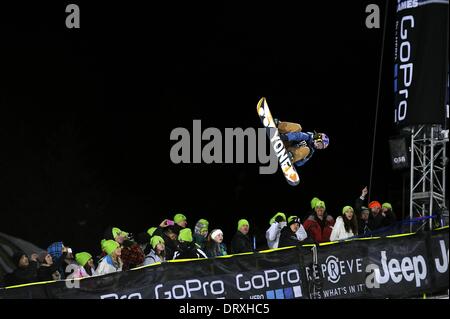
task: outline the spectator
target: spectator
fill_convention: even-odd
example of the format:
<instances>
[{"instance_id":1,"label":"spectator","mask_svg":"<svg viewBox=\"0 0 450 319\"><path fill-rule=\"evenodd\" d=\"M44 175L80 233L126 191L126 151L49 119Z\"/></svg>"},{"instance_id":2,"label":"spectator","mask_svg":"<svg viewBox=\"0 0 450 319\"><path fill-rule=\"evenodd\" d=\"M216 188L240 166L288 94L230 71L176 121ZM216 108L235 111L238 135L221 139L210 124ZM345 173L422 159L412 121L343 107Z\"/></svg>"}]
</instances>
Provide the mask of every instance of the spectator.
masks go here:
<instances>
[{"instance_id":1,"label":"spectator","mask_svg":"<svg viewBox=\"0 0 450 319\"><path fill-rule=\"evenodd\" d=\"M355 212L359 214L361 212L361 208L365 206L364 204L368 193L367 185L366 187L364 187L362 191L360 197L358 197L355 201Z\"/></svg>"},{"instance_id":2,"label":"spectator","mask_svg":"<svg viewBox=\"0 0 450 319\"><path fill-rule=\"evenodd\" d=\"M108 227L105 232L104 235L104 239L109 240L114 240L120 244L122 244L125 239L129 239L129 233L123 231L116 227Z\"/></svg>"},{"instance_id":3,"label":"spectator","mask_svg":"<svg viewBox=\"0 0 450 319\"><path fill-rule=\"evenodd\" d=\"M121 250L120 245L116 241L112 240L106 240L103 244L103 248L107 255L101 260L98 266L97 271L98 275L102 275L115 272L122 271Z\"/></svg>"},{"instance_id":4,"label":"spectator","mask_svg":"<svg viewBox=\"0 0 450 319\"><path fill-rule=\"evenodd\" d=\"M334 221L333 217L326 214L325 211L326 207L324 201L316 201L315 204L314 213L307 218L303 225L309 237L317 243L328 242L330 239L333 224L334 226Z\"/></svg>"},{"instance_id":5,"label":"spectator","mask_svg":"<svg viewBox=\"0 0 450 319\"><path fill-rule=\"evenodd\" d=\"M187 227L187 219L185 215L181 214L177 214L174 216L174 220L173 220L175 224L174 226L174 230L177 235L179 235L179 232Z\"/></svg>"},{"instance_id":6,"label":"spectator","mask_svg":"<svg viewBox=\"0 0 450 319\"><path fill-rule=\"evenodd\" d=\"M223 256L227 255L227 251L225 243L223 243L223 232L219 229L214 229L210 234L206 243L206 250L205 252L208 257L212 257Z\"/></svg>"},{"instance_id":7,"label":"spectator","mask_svg":"<svg viewBox=\"0 0 450 319\"><path fill-rule=\"evenodd\" d=\"M60 280L64 277L61 272L63 267L63 262L67 255L67 248L63 246L62 250L62 254L54 260L52 256L48 252L44 252L39 255L39 259L40 265L38 269L38 281L45 281ZM63 271L65 272L65 268Z\"/></svg>"},{"instance_id":8,"label":"spectator","mask_svg":"<svg viewBox=\"0 0 450 319\"><path fill-rule=\"evenodd\" d=\"M179 243L178 248L173 257L173 259L190 259L203 258L207 258L206 254L202 250L197 248L196 244L193 241L192 232L190 228L185 228L180 231L178 238Z\"/></svg>"},{"instance_id":9,"label":"spectator","mask_svg":"<svg viewBox=\"0 0 450 319\"><path fill-rule=\"evenodd\" d=\"M357 219L351 206L345 206L342 211L343 216L338 216L329 239L333 241L343 240L358 235L358 224Z\"/></svg>"},{"instance_id":10,"label":"spectator","mask_svg":"<svg viewBox=\"0 0 450 319\"><path fill-rule=\"evenodd\" d=\"M384 218L383 222L383 226L390 226L396 223L396 216L393 211L392 206L390 203L386 202L382 204L382 209L381 211Z\"/></svg>"},{"instance_id":11,"label":"spectator","mask_svg":"<svg viewBox=\"0 0 450 319\"><path fill-rule=\"evenodd\" d=\"M150 252L145 258L144 265L148 265L160 262L164 262L166 260L165 257L165 243L163 238L159 236L156 235L151 238L150 245L152 248Z\"/></svg>"},{"instance_id":12,"label":"spectator","mask_svg":"<svg viewBox=\"0 0 450 319\"><path fill-rule=\"evenodd\" d=\"M278 247L281 231L287 224L286 223L286 217L284 213L280 212L279 212L273 216L270 221L270 226L268 230L266 232L266 238L269 249L279 248Z\"/></svg>"},{"instance_id":13,"label":"spectator","mask_svg":"<svg viewBox=\"0 0 450 319\"><path fill-rule=\"evenodd\" d=\"M142 250L139 245L133 241L129 240L124 240L122 246L121 253L120 257L122 261L122 271L126 271L143 265L145 256Z\"/></svg>"},{"instance_id":14,"label":"spectator","mask_svg":"<svg viewBox=\"0 0 450 319\"><path fill-rule=\"evenodd\" d=\"M160 224L158 228L153 232L153 236L158 236L162 237L165 243L165 256L166 260L174 259L173 258L174 254L178 249L178 244L179 244L177 239L178 237L177 233L175 231L175 226L169 224L167 218L160 223Z\"/></svg>"},{"instance_id":15,"label":"spectator","mask_svg":"<svg viewBox=\"0 0 450 319\"><path fill-rule=\"evenodd\" d=\"M86 252L81 252L76 254L75 255L75 259L77 263L77 267L73 273L69 276L67 276L68 279L79 278L83 278L87 277L96 276L97 274L92 256L92 255Z\"/></svg>"},{"instance_id":16,"label":"spectator","mask_svg":"<svg viewBox=\"0 0 450 319\"><path fill-rule=\"evenodd\" d=\"M141 232L143 233L138 233L136 237L136 243L139 245L145 256L149 254L151 250L150 239L151 241L151 234L150 236L148 232ZM156 226L155 229L156 231Z\"/></svg>"},{"instance_id":17,"label":"spectator","mask_svg":"<svg viewBox=\"0 0 450 319\"><path fill-rule=\"evenodd\" d=\"M238 230L232 239L231 244L231 250L233 254L236 254L249 252L253 252L254 250L252 246L251 240L248 234L249 230L249 224L247 220L243 219L242 219L238 221Z\"/></svg>"},{"instance_id":18,"label":"spectator","mask_svg":"<svg viewBox=\"0 0 450 319\"><path fill-rule=\"evenodd\" d=\"M302 242L297 236L297 233L300 228L301 224L300 220L301 219L296 216L290 216L288 219L287 227L286 225L281 231L279 242L279 247L282 248L280 247L294 246Z\"/></svg>"},{"instance_id":19,"label":"spectator","mask_svg":"<svg viewBox=\"0 0 450 319\"><path fill-rule=\"evenodd\" d=\"M36 254L30 260L24 252L19 251L14 253L12 257L12 261L17 268L13 272L6 275L5 280L6 286L10 286L23 284L30 283L38 281L37 272L38 268L38 264L36 260Z\"/></svg>"},{"instance_id":20,"label":"spectator","mask_svg":"<svg viewBox=\"0 0 450 319\"><path fill-rule=\"evenodd\" d=\"M381 211L382 208L380 203L377 201L373 201L369 203L370 216L369 214L369 227L372 231L380 228L384 227L384 217Z\"/></svg>"},{"instance_id":21,"label":"spectator","mask_svg":"<svg viewBox=\"0 0 450 319\"><path fill-rule=\"evenodd\" d=\"M206 242L208 235L208 231L209 223L208 221L204 219L200 219L197 223L194 230L194 241L198 246L200 249L204 250L205 248Z\"/></svg>"},{"instance_id":22,"label":"spectator","mask_svg":"<svg viewBox=\"0 0 450 319\"><path fill-rule=\"evenodd\" d=\"M71 264L73 260L72 250L68 247L64 246L63 242L54 242L47 248L47 252L51 255L53 263L57 265L58 265L58 269L57 269L61 276L60 280L61 279L65 279L66 275L66 272L65 272L67 265ZM62 260L61 256L63 256Z\"/></svg>"},{"instance_id":23,"label":"spectator","mask_svg":"<svg viewBox=\"0 0 450 319\"><path fill-rule=\"evenodd\" d=\"M369 227L369 210L367 207L363 206L360 209L360 214L358 222L358 235L363 236L363 237L367 235L371 232L371 229Z\"/></svg>"}]
</instances>

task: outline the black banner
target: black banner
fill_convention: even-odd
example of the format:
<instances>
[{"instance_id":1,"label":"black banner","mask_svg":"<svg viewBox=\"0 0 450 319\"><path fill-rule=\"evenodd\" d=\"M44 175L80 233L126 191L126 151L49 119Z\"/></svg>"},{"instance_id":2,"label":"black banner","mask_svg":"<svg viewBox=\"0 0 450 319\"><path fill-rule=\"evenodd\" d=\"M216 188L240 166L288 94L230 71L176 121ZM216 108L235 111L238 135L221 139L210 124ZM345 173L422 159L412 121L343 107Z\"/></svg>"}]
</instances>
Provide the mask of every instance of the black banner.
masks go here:
<instances>
[{"instance_id":1,"label":"black banner","mask_svg":"<svg viewBox=\"0 0 450 319\"><path fill-rule=\"evenodd\" d=\"M169 262L118 273L72 281L68 280L44 284L33 284L14 288L0 289L0 298L52 298L75 299L248 299L310 299L363 298L395 298L416 297L424 293L437 293L447 290L449 286L448 267L448 238L449 232L448 227L439 231L389 238L358 239L318 246L309 245L244 255L179 262Z\"/></svg>"},{"instance_id":2,"label":"black banner","mask_svg":"<svg viewBox=\"0 0 450 319\"><path fill-rule=\"evenodd\" d=\"M402 127L419 124L445 124L446 116L446 107L445 103L446 93L448 62L448 0L397 0L397 15L395 30L394 82L395 106L395 122Z\"/></svg>"}]
</instances>

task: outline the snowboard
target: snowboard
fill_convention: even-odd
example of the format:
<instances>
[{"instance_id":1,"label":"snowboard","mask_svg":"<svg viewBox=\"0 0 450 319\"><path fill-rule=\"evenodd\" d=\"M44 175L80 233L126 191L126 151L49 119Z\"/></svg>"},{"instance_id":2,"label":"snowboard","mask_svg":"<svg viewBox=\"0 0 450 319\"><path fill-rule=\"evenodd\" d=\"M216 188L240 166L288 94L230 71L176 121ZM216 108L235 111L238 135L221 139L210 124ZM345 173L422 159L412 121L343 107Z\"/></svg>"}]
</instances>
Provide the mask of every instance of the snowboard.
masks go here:
<instances>
[{"instance_id":1,"label":"snowboard","mask_svg":"<svg viewBox=\"0 0 450 319\"><path fill-rule=\"evenodd\" d=\"M294 166L289 157L288 152L283 142L280 138L280 135L272 116L267 102L264 97L259 100L257 107L257 112L269 138L272 147L278 159L279 164L286 180L290 185L295 186L299 184L300 180L299 176Z\"/></svg>"}]
</instances>

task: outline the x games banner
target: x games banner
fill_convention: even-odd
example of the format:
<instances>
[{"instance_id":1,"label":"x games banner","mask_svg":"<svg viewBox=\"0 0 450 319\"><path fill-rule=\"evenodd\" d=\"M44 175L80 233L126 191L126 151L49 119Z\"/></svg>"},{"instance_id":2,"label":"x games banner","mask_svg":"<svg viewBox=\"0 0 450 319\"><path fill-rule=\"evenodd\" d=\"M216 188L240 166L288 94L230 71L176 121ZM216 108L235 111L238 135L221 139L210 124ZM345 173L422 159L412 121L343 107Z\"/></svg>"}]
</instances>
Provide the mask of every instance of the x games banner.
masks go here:
<instances>
[{"instance_id":1,"label":"x games banner","mask_svg":"<svg viewBox=\"0 0 450 319\"><path fill-rule=\"evenodd\" d=\"M394 78L395 109L394 111L395 123L402 127L420 124L445 124L446 116L446 105L445 105L448 63L448 0L397 0L396 12L397 16L395 27Z\"/></svg>"}]
</instances>

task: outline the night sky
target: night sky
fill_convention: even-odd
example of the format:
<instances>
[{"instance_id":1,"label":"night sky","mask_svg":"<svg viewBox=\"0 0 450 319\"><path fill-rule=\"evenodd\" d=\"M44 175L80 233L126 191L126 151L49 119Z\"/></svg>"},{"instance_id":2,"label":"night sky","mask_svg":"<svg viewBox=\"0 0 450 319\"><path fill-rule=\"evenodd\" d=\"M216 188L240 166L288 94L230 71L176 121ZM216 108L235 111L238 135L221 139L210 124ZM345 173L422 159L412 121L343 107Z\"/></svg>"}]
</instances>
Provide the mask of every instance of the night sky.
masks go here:
<instances>
[{"instance_id":1,"label":"night sky","mask_svg":"<svg viewBox=\"0 0 450 319\"><path fill-rule=\"evenodd\" d=\"M279 210L305 218L312 196L325 200L329 214L337 216L344 205L351 204L369 180L383 29L367 29L365 7L371 3L378 3L384 15L384 1L303 2L301 6L276 5L268 6L259 4L249 8L224 4L215 7L202 4L169 4L165 7L139 4L111 4L96 1L97 5L81 1L81 30L65 29L65 3L4 6L0 10L1 61L0 118L0 231L23 238L43 247L60 239L76 250L88 250L97 254L104 230L109 224L136 234L179 212L186 214L191 228L199 218L209 219L211 228L224 228L226 242L230 241L239 218L247 218L261 243L270 217ZM331 137L329 149L317 153L299 172L301 183L296 187L289 186L280 172L273 175L258 175L258 164L172 164L169 155L174 142L169 139L171 130L180 126L192 131L192 119L201 119L203 128L261 127L255 105L263 95L267 98L274 116L283 120L301 123L305 131L324 131ZM388 138L396 133L392 125L393 102L391 77L393 49L392 9L386 36L381 98L378 119L372 199L392 202L400 217L402 194L401 173L391 171Z\"/></svg>"}]
</instances>

